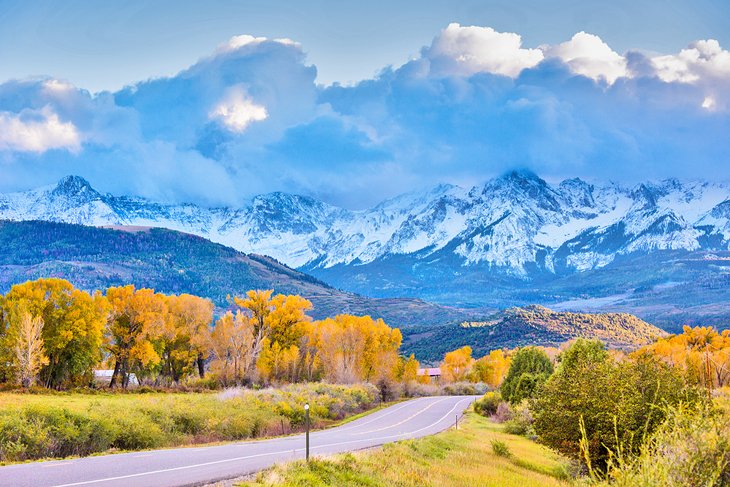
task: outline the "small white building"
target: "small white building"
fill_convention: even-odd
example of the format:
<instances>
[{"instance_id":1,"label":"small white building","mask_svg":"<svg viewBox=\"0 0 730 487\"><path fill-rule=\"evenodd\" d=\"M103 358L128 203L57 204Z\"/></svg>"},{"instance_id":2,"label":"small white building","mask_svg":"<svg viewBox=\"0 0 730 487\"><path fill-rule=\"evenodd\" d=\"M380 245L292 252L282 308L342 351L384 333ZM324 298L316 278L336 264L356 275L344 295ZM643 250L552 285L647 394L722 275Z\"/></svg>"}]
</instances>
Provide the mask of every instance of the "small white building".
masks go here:
<instances>
[{"instance_id":1,"label":"small white building","mask_svg":"<svg viewBox=\"0 0 730 487\"><path fill-rule=\"evenodd\" d=\"M94 371L94 379L95 383L99 385L108 386L112 378L113 374L113 369L98 369ZM139 386L139 382L135 374L131 373L129 376L129 386L135 387Z\"/></svg>"}]
</instances>

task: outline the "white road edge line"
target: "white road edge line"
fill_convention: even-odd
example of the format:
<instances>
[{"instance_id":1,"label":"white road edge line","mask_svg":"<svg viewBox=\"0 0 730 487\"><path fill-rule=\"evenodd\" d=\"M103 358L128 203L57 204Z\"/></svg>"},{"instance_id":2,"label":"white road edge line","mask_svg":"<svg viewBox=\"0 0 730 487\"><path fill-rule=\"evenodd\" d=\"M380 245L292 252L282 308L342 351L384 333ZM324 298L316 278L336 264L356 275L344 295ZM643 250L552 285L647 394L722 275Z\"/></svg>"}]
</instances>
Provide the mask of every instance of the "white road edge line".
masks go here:
<instances>
[{"instance_id":1,"label":"white road edge line","mask_svg":"<svg viewBox=\"0 0 730 487\"><path fill-rule=\"evenodd\" d=\"M189 469L230 462L281 454L286 451L277 451L275 452L265 453L214 461L197 464L158 470L107 478L57 485L53 487L72 487L107 482L156 474ZM384 437L360 439L317 446L311 449L319 449L347 444L369 441L378 441L386 439L397 438L405 435L390 435ZM405 434L406 437L437 425L452 414L465 399L457 401L452 409L441 418L435 422L427 426ZM469 401L474 400L469 397Z\"/></svg>"}]
</instances>

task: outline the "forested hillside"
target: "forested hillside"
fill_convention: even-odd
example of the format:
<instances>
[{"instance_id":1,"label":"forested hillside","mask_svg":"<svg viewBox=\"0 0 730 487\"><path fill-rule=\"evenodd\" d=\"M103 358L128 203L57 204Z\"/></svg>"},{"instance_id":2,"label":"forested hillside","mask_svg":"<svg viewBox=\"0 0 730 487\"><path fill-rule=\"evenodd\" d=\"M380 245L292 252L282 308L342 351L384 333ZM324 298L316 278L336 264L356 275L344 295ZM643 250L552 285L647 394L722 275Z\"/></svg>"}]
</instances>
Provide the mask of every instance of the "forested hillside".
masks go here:
<instances>
[{"instance_id":1,"label":"forested hillside","mask_svg":"<svg viewBox=\"0 0 730 487\"><path fill-rule=\"evenodd\" d=\"M436 362L448 351L467 345L473 348L475 357L496 349L522 347L531 345L556 346L574 338L598 338L614 348L632 349L649 343L655 338L666 335L664 331L632 315L624 313L604 313L598 314L557 312L541 306L532 306L512 308L496 314L484 321L466 322L426 330L405 329L403 349L409 353L414 353L421 361Z\"/></svg>"},{"instance_id":2,"label":"forested hillside","mask_svg":"<svg viewBox=\"0 0 730 487\"><path fill-rule=\"evenodd\" d=\"M338 290L312 277L292 269L268 257L243 253L197 236L163 229L135 227L119 230L49 222L0 222L0 291L5 292L14 284L44 277L57 277L67 279L79 288L91 291L131 283L139 288L148 287L164 293L187 293L209 298L219 307L228 306L227 296L253 289L273 289L278 293L302 295L313 302L312 317L319 318L343 313L366 314L383 319L394 326L435 324L478 318L484 312L438 306L416 299L373 299Z\"/></svg>"}]
</instances>

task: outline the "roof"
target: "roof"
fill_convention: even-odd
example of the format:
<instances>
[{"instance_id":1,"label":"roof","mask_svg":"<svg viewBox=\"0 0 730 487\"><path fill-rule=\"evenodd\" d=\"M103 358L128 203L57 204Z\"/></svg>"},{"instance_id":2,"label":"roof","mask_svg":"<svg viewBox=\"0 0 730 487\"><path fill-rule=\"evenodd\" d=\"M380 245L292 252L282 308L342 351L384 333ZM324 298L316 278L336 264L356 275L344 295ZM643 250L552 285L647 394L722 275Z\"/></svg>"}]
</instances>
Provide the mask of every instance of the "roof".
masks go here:
<instances>
[{"instance_id":1,"label":"roof","mask_svg":"<svg viewBox=\"0 0 730 487\"><path fill-rule=\"evenodd\" d=\"M417 374L418 376L427 375L431 377L440 376L441 376L441 372L440 367L436 367L434 368L422 368L418 369Z\"/></svg>"}]
</instances>

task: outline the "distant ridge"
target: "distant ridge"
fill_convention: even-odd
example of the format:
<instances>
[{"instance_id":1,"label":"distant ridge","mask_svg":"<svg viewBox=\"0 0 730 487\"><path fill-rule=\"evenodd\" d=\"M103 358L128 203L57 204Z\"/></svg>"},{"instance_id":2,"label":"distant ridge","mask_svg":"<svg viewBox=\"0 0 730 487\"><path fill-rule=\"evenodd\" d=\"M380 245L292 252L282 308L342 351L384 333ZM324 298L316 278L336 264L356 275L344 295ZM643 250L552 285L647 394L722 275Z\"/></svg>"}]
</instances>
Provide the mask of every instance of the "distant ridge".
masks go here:
<instances>
[{"instance_id":1,"label":"distant ridge","mask_svg":"<svg viewBox=\"0 0 730 487\"><path fill-rule=\"evenodd\" d=\"M436 362L448 351L467 345L471 346L475 356L479 357L495 349L522 347L530 345L555 346L575 338L600 339L611 348L634 349L651 342L658 337L665 336L666 332L630 314L622 313L581 313L557 312L541 306L532 305L521 308L516 307L495 314L482 321L465 323L435 328L429 331L419 330L409 334L404 344L405 349L430 362Z\"/></svg>"},{"instance_id":2,"label":"distant ridge","mask_svg":"<svg viewBox=\"0 0 730 487\"><path fill-rule=\"evenodd\" d=\"M168 293L191 293L212 299L221 310L228 306L228 295L241 294L251 289L273 289L278 293L296 293L306 297L314 303L313 317L320 318L346 312L371 315L383 319L394 326L414 326L431 325L483 315L479 310L463 310L435 305L416 299L373 299L338 290L315 278L290 268L267 256L245 254L197 236L156 228L133 232L59 223L34 221L22 222L0 221L0 291L5 292L14 284L43 277L61 277L86 290L104 289L113 285L133 284Z\"/></svg>"}]
</instances>

